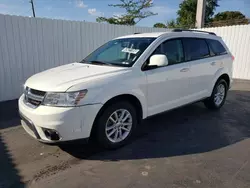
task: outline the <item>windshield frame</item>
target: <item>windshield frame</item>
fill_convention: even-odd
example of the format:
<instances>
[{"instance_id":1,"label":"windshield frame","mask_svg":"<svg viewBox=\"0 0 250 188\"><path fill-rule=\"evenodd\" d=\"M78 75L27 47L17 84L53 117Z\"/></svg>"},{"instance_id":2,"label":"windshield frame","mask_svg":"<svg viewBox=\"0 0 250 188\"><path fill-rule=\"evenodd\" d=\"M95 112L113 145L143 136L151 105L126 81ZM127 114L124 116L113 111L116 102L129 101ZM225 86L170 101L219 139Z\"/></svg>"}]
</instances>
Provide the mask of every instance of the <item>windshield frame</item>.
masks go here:
<instances>
[{"instance_id":1,"label":"windshield frame","mask_svg":"<svg viewBox=\"0 0 250 188\"><path fill-rule=\"evenodd\" d=\"M114 39L109 41L97 48L83 59L83 60L80 61L80 63L88 64L92 64L92 63L92 62L87 59L93 56L94 56L106 46L108 47L109 43L114 43L116 41L122 41L126 42L126 40L144 40L148 42L148 45L143 51L142 50L138 56L137 55L134 61L128 64L117 63L113 62L106 61L106 62L99 63L99 65L115 66L124 67L132 67L137 61L141 56L148 48L157 38L153 37L129 37L127 38L120 38ZM95 62L97 61L95 60L92 61ZM94 63L93 64L96 64Z\"/></svg>"}]
</instances>

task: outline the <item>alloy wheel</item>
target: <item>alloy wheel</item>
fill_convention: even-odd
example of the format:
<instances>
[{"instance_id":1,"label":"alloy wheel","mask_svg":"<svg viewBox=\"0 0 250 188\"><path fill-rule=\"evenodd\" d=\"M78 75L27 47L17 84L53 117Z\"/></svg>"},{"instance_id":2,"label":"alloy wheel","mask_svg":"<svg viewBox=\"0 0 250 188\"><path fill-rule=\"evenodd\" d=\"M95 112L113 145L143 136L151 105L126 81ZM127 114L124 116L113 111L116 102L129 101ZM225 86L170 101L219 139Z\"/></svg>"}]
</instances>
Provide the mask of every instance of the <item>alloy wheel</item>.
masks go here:
<instances>
[{"instance_id":1,"label":"alloy wheel","mask_svg":"<svg viewBox=\"0 0 250 188\"><path fill-rule=\"evenodd\" d=\"M216 93L214 95L214 102L216 106L219 106L223 101L225 97L226 89L224 85L225 84L219 84L216 89Z\"/></svg>"},{"instance_id":2,"label":"alloy wheel","mask_svg":"<svg viewBox=\"0 0 250 188\"><path fill-rule=\"evenodd\" d=\"M115 111L109 116L109 117L106 123L105 129L106 135L109 140L114 143L120 142L127 138L127 137L131 131L132 125L132 116L130 112L128 110L124 109L119 109Z\"/></svg>"}]
</instances>

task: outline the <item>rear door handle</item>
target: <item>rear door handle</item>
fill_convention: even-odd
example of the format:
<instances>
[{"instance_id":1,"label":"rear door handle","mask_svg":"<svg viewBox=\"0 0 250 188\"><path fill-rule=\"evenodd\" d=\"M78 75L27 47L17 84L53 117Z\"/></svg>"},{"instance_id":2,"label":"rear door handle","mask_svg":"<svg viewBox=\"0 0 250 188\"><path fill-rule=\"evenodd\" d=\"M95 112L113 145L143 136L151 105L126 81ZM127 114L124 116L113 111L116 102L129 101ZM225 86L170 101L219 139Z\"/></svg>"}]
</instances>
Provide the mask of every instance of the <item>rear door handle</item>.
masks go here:
<instances>
[{"instance_id":1,"label":"rear door handle","mask_svg":"<svg viewBox=\"0 0 250 188\"><path fill-rule=\"evenodd\" d=\"M212 62L211 64L212 66L216 65L216 62Z\"/></svg>"},{"instance_id":2,"label":"rear door handle","mask_svg":"<svg viewBox=\"0 0 250 188\"><path fill-rule=\"evenodd\" d=\"M179 71L181 72L188 72L189 70L189 68L184 68Z\"/></svg>"}]
</instances>

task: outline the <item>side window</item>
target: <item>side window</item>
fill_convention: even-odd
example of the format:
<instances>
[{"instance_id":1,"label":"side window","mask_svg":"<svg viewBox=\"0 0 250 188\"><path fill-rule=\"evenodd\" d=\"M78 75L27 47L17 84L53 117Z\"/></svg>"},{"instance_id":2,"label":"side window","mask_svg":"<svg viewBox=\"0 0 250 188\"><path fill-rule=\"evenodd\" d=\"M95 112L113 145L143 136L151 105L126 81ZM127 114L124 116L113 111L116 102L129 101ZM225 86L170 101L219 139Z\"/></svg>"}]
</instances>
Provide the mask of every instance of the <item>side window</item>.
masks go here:
<instances>
[{"instance_id":1,"label":"side window","mask_svg":"<svg viewBox=\"0 0 250 188\"><path fill-rule=\"evenodd\" d=\"M184 38L183 40L185 55L187 61L194 60L203 59L201 58L209 57L210 55L209 49L207 44L205 40L204 39L188 38Z\"/></svg>"},{"instance_id":2,"label":"side window","mask_svg":"<svg viewBox=\"0 0 250 188\"><path fill-rule=\"evenodd\" d=\"M226 54L227 52L223 45L218 41L217 40L207 39L207 42L210 48L212 55L219 55Z\"/></svg>"},{"instance_id":3,"label":"side window","mask_svg":"<svg viewBox=\"0 0 250 188\"><path fill-rule=\"evenodd\" d=\"M169 40L171 41L167 41L162 44L162 48L163 52L167 57L169 62L169 65L171 65L183 62L184 60L184 55L183 51L182 42L181 40Z\"/></svg>"},{"instance_id":4,"label":"side window","mask_svg":"<svg viewBox=\"0 0 250 188\"><path fill-rule=\"evenodd\" d=\"M184 60L184 55L183 50L182 41L178 39L174 39L176 40L171 40L164 42L157 48L156 49L152 55L155 54L163 54L167 56L169 65L171 65L183 62Z\"/></svg>"},{"instance_id":5,"label":"side window","mask_svg":"<svg viewBox=\"0 0 250 188\"><path fill-rule=\"evenodd\" d=\"M162 51L162 44L160 44L151 55L151 56L157 54L163 54Z\"/></svg>"}]
</instances>

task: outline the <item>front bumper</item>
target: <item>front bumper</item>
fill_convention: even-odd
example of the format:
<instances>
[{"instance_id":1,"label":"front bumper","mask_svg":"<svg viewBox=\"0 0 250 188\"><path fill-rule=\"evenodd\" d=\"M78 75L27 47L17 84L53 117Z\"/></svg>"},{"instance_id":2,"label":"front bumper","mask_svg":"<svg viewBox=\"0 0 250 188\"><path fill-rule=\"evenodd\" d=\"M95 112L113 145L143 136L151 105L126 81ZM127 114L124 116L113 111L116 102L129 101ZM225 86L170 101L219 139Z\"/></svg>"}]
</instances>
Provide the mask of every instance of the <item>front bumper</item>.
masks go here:
<instances>
[{"instance_id":1,"label":"front bumper","mask_svg":"<svg viewBox=\"0 0 250 188\"><path fill-rule=\"evenodd\" d=\"M96 116L102 106L102 104L87 105L78 107L57 107L45 106L41 105L34 109L27 106L24 102L24 94L19 99L18 103L19 105L19 110L22 121L21 122L23 127L26 131L28 133L33 137L43 142L53 143L56 142L73 140L87 138L90 136L91 130ZM55 131L59 134L60 137L61 138L55 141L50 139L46 136L44 130L47 129Z\"/></svg>"}]
</instances>

